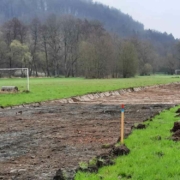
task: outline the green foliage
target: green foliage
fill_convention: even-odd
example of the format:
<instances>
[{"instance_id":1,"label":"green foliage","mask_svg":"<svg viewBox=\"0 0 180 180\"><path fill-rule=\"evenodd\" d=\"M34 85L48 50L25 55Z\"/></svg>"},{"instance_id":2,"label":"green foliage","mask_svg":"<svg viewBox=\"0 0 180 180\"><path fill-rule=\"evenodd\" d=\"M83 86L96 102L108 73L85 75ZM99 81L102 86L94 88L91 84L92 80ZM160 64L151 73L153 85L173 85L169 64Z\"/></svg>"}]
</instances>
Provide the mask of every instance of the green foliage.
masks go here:
<instances>
[{"instance_id":1,"label":"green foliage","mask_svg":"<svg viewBox=\"0 0 180 180\"><path fill-rule=\"evenodd\" d=\"M122 73L124 78L133 77L134 77L137 71L137 63L138 61L137 52L134 46L131 42L124 42L123 44L122 51L120 57L121 62L122 60Z\"/></svg>"},{"instance_id":2,"label":"green foliage","mask_svg":"<svg viewBox=\"0 0 180 180\"><path fill-rule=\"evenodd\" d=\"M13 40L10 45L10 48L11 50L9 54L10 56L14 61L15 62L17 62L24 65L26 68L27 63L29 62L31 58L31 54L30 54L28 46L24 44L22 44L17 40Z\"/></svg>"},{"instance_id":3,"label":"green foliage","mask_svg":"<svg viewBox=\"0 0 180 180\"><path fill-rule=\"evenodd\" d=\"M70 79L62 78L30 78L30 93L20 93L25 89L26 83L26 79L22 78L16 79L0 79L0 87L5 86L17 86L20 92L15 94L0 94L0 105L2 106L15 105L19 104L37 102L51 100L55 99L66 98L79 95L83 95L88 93L97 92L103 92L111 90L116 90L131 87L135 87L151 85L160 84L164 84L172 82L176 82L180 81L180 78L171 78L175 76L166 76L160 75L162 76L153 76L145 77L147 76L125 79L109 79L97 80L99 79L89 80L81 78L68 78Z\"/></svg>"},{"instance_id":4,"label":"green foliage","mask_svg":"<svg viewBox=\"0 0 180 180\"><path fill-rule=\"evenodd\" d=\"M141 75L151 75L153 71L152 65L148 63L146 63L143 68L143 69L141 73Z\"/></svg>"},{"instance_id":5,"label":"green foliage","mask_svg":"<svg viewBox=\"0 0 180 180\"><path fill-rule=\"evenodd\" d=\"M144 123L149 125L146 130L134 130L133 132L125 141L126 146L131 150L130 154L127 156L123 156L116 159L116 164L108 167L104 167L99 170L97 174L94 174L78 172L75 179L78 180L99 180L101 176L105 180L118 179L149 180L176 180L180 179L180 169L179 165L180 161L180 155L179 151L180 147L180 142L175 142L170 139L171 136L170 129L172 129L174 122L178 120L175 113L179 107L175 107L170 110L166 110L159 115L154 118L151 122Z\"/></svg>"}]
</instances>

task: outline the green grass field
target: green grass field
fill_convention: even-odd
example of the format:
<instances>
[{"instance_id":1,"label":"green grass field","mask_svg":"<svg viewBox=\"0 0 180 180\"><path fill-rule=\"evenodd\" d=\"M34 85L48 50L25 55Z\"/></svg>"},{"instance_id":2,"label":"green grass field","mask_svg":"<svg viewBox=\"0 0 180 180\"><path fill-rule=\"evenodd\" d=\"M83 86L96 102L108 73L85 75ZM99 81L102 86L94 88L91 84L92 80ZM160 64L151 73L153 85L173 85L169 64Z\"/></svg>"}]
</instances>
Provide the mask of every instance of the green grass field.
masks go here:
<instances>
[{"instance_id":1,"label":"green grass field","mask_svg":"<svg viewBox=\"0 0 180 180\"><path fill-rule=\"evenodd\" d=\"M8 106L36 102L51 100L63 98L67 98L72 96L81 95L94 92L103 92L111 90L115 90L125 88L143 86L158 84L164 84L172 82L180 82L179 77L169 76L150 76L146 77L140 77L125 79L106 79L98 80L100 79L89 80L81 78L72 78L68 79L64 78L30 78L30 93L23 93L22 90L25 89L26 83L26 79L0 79L0 87L9 85L13 86L17 86L21 92L14 94L11 93L7 94L0 94L0 105L5 107Z\"/></svg>"},{"instance_id":2,"label":"green grass field","mask_svg":"<svg viewBox=\"0 0 180 180\"><path fill-rule=\"evenodd\" d=\"M174 122L178 120L180 117L175 117L176 113L177 107L172 109L169 111L165 111L160 114L154 118L152 122L149 121L145 123L149 126L144 130L134 130L133 132L125 141L126 146L131 150L130 154L126 156L122 156L116 159L116 164L108 167L104 167L99 170L97 174L94 174L78 172L75 179L76 180L124 180L128 179L135 180L180 180L180 142L175 142L170 139L171 136L170 129L172 129Z\"/></svg>"}]
</instances>

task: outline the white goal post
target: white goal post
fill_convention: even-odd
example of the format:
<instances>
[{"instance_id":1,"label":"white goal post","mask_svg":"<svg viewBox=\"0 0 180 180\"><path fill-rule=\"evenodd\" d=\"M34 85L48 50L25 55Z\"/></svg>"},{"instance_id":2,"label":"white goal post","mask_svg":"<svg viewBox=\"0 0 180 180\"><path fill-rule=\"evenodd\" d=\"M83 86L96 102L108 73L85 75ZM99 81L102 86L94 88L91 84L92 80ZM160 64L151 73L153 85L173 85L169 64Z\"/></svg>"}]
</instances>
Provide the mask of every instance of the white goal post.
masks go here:
<instances>
[{"instance_id":1,"label":"white goal post","mask_svg":"<svg viewBox=\"0 0 180 180\"><path fill-rule=\"evenodd\" d=\"M7 71L20 70L26 70L27 74L26 72L27 84L27 88L28 92L30 88L29 87L29 69L27 68L0 68L0 71Z\"/></svg>"}]
</instances>

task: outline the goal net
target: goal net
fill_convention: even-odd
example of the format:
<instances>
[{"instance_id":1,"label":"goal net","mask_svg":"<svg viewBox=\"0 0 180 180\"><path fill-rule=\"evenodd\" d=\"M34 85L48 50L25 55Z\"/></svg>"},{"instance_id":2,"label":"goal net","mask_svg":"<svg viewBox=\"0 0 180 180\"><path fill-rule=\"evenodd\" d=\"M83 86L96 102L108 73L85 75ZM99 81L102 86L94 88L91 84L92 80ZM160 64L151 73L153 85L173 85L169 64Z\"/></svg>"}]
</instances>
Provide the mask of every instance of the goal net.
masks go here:
<instances>
[{"instance_id":1,"label":"goal net","mask_svg":"<svg viewBox=\"0 0 180 180\"><path fill-rule=\"evenodd\" d=\"M17 87L19 91L29 91L29 69L27 68L0 68L0 89L1 91L3 86L5 88L12 87Z\"/></svg>"}]
</instances>

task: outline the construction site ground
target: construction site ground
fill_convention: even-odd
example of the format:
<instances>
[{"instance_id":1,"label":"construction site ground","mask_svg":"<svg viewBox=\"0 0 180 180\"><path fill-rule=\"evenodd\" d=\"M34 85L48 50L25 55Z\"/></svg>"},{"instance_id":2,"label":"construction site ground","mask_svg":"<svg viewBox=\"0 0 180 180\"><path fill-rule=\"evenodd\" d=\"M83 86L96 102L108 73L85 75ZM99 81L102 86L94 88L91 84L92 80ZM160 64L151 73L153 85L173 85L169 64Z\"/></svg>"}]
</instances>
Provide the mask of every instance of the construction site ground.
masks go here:
<instances>
[{"instance_id":1,"label":"construction site ground","mask_svg":"<svg viewBox=\"0 0 180 180\"><path fill-rule=\"evenodd\" d=\"M103 149L101 145L116 143L120 133L120 124L121 104L125 104L125 134L126 138L132 131L132 126L151 118L163 110L180 103L180 83L174 83L172 84L140 88L132 88L128 89L103 93L92 94L66 99L17 106L0 109L0 179L7 180L13 179L16 180L48 180L53 179L57 170L63 168L69 171L76 170L80 162L85 162L96 156L108 151L108 149Z\"/></svg>"}]
</instances>

